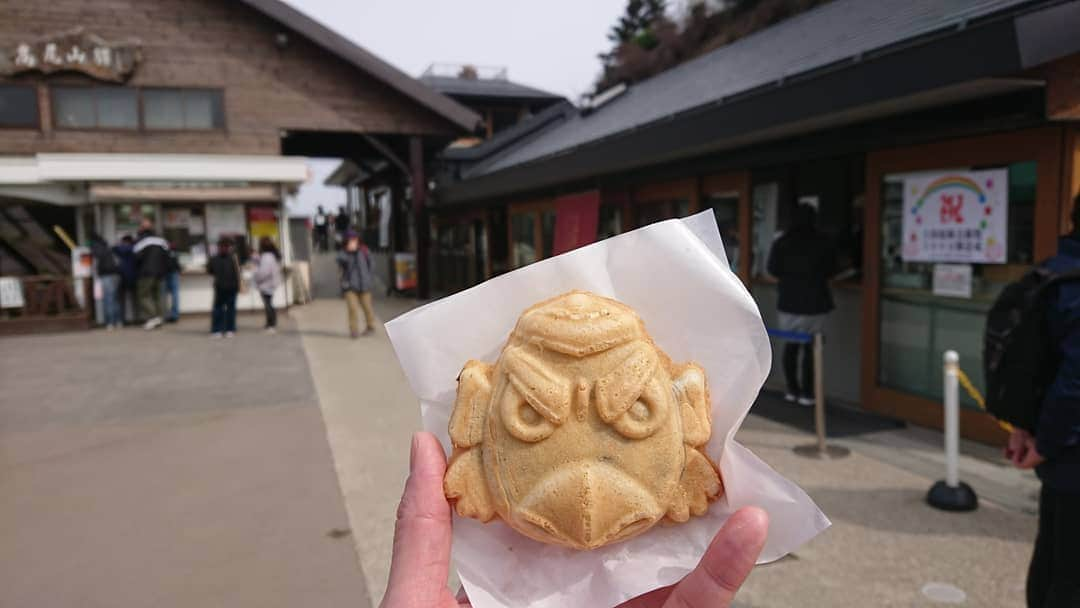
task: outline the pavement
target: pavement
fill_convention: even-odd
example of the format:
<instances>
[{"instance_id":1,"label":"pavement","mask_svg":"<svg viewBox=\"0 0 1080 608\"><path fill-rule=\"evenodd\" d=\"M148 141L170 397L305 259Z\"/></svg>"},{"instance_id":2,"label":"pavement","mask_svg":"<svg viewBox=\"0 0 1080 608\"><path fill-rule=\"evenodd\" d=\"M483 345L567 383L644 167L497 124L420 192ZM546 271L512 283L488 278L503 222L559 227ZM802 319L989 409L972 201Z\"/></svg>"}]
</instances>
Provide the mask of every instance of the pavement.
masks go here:
<instances>
[{"instance_id":1,"label":"pavement","mask_svg":"<svg viewBox=\"0 0 1080 608\"><path fill-rule=\"evenodd\" d=\"M410 434L419 427L418 410L381 326L374 336L348 340L343 301L322 298L283 315L283 332L269 337L252 331L259 319L244 316L236 340L213 342L205 338L205 319L193 319L153 334L132 330L4 339L0 352L0 548L0 606L376 606L387 581L396 506L406 477ZM741 607L830 606L933 606L946 601L969 606L1022 606L1025 574L1035 530L1031 496L1038 482L1003 465L992 449L965 443L961 471L983 499L973 513L944 513L924 504L925 491L942 473L939 433L890 424L860 424L839 418L830 441L853 450L848 458L825 462L798 457L791 448L812 441L798 410L778 415L766 396L746 421L737 438L784 475L801 484L833 521L832 527L791 556L755 570L735 601ZM376 313L383 322L418 304L408 299L376 298ZM314 267L325 279L315 292L334 296L324 257Z\"/></svg>"}]
</instances>

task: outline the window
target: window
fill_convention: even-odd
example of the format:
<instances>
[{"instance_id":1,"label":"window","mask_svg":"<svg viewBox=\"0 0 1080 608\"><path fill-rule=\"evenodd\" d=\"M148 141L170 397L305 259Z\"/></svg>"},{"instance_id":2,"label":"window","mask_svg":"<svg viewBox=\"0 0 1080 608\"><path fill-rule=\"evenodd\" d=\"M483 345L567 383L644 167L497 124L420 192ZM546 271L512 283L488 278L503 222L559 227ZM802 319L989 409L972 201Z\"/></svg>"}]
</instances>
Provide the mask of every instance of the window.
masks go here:
<instances>
[{"instance_id":1,"label":"window","mask_svg":"<svg viewBox=\"0 0 1080 608\"><path fill-rule=\"evenodd\" d=\"M219 129L223 127L223 108L221 91L198 89L148 89L143 89L143 126L148 129L175 130L204 130Z\"/></svg>"},{"instance_id":2,"label":"window","mask_svg":"<svg viewBox=\"0 0 1080 608\"><path fill-rule=\"evenodd\" d=\"M60 128L83 129L138 129L138 94L136 89L117 87L73 87L57 86L52 88L52 96L56 126Z\"/></svg>"},{"instance_id":3,"label":"window","mask_svg":"<svg viewBox=\"0 0 1080 608\"><path fill-rule=\"evenodd\" d=\"M517 268L531 263L537 260L535 241L535 213L530 213L511 214L512 267Z\"/></svg>"},{"instance_id":4,"label":"window","mask_svg":"<svg viewBox=\"0 0 1080 608\"><path fill-rule=\"evenodd\" d=\"M597 240L602 240L622 233L622 205L610 204L600 204L599 209Z\"/></svg>"},{"instance_id":5,"label":"window","mask_svg":"<svg viewBox=\"0 0 1080 608\"><path fill-rule=\"evenodd\" d=\"M39 118L36 90L32 86L11 85L0 85L0 127L17 127L38 128Z\"/></svg>"},{"instance_id":6,"label":"window","mask_svg":"<svg viewBox=\"0 0 1080 608\"><path fill-rule=\"evenodd\" d=\"M75 129L110 129L209 130L222 128L224 124L222 94L220 90L111 87L55 86L51 89L55 125L60 128ZM0 110L4 105L0 99Z\"/></svg>"}]
</instances>

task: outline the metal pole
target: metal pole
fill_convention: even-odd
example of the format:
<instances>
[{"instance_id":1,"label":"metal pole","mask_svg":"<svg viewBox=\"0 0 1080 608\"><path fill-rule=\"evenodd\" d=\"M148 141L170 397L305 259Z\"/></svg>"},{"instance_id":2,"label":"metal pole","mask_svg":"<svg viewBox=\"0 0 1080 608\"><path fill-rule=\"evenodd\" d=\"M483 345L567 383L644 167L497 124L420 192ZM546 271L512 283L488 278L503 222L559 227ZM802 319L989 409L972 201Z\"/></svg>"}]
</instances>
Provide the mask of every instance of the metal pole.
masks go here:
<instances>
[{"instance_id":1,"label":"metal pole","mask_svg":"<svg viewBox=\"0 0 1080 608\"><path fill-rule=\"evenodd\" d=\"M946 471L946 483L951 489L959 486L958 461L958 387L958 363L959 359L957 351L949 350L944 353L944 412Z\"/></svg>"},{"instance_id":2,"label":"metal pole","mask_svg":"<svg viewBox=\"0 0 1080 608\"><path fill-rule=\"evenodd\" d=\"M815 333L813 339L813 354L815 397L815 426L817 437L818 450L822 453L827 452L826 439L825 401L823 358L823 337L821 333Z\"/></svg>"}]
</instances>

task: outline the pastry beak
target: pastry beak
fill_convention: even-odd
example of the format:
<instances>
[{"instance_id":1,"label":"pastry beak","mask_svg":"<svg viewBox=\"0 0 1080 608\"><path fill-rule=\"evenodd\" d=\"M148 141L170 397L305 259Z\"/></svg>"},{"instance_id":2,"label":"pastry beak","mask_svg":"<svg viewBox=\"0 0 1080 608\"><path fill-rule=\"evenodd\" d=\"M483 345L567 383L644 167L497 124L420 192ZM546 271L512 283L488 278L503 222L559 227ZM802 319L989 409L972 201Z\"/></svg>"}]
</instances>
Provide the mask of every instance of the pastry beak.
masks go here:
<instances>
[{"instance_id":1,"label":"pastry beak","mask_svg":"<svg viewBox=\"0 0 1080 608\"><path fill-rule=\"evenodd\" d=\"M581 549L590 549L618 540L628 538L648 529L663 516L663 511L640 483L614 467L603 463L580 461L562 467L539 482L520 504L515 514L516 518L529 524L544 536L562 544Z\"/></svg>"}]
</instances>

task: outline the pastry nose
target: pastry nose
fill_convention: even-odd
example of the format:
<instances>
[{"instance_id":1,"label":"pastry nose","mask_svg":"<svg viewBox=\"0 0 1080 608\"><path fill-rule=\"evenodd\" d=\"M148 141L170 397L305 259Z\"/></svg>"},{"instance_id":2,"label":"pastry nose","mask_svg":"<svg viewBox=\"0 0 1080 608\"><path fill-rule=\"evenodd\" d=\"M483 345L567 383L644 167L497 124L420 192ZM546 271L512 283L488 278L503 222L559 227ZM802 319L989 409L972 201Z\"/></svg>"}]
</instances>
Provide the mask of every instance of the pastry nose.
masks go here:
<instances>
[{"instance_id":1,"label":"pastry nose","mask_svg":"<svg viewBox=\"0 0 1080 608\"><path fill-rule=\"evenodd\" d=\"M663 514L656 501L639 482L611 465L594 461L578 461L564 466L547 476L528 493L515 512L516 517L542 530L547 535L563 543L582 549L591 549L615 540L628 538L651 527Z\"/></svg>"}]
</instances>

